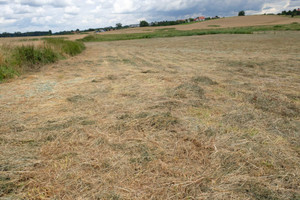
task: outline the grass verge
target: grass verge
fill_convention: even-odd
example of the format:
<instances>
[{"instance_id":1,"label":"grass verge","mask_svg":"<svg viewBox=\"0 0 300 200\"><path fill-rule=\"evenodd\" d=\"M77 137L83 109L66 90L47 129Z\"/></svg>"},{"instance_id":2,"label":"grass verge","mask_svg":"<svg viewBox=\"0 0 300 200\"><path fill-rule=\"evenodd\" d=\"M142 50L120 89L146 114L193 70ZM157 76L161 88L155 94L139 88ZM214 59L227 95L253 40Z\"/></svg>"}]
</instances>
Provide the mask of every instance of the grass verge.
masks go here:
<instances>
[{"instance_id":1,"label":"grass verge","mask_svg":"<svg viewBox=\"0 0 300 200\"><path fill-rule=\"evenodd\" d=\"M78 41L89 42L113 41L120 40L131 40L135 39L158 38L170 37L187 36L200 35L223 34L251 34L255 32L266 31L285 31L289 30L298 31L300 30L300 23L293 23L291 24L282 25L268 26L243 27L231 28L220 28L216 29L196 30L185 30L187 31L176 30L175 28L171 28L159 29L153 32L147 33L142 33L122 34L118 34L96 35L90 35Z\"/></svg>"},{"instance_id":2,"label":"grass verge","mask_svg":"<svg viewBox=\"0 0 300 200\"><path fill-rule=\"evenodd\" d=\"M0 55L0 81L17 76L27 71L35 70L45 64L51 63L55 62L60 59L69 56L74 56L82 52L85 48L84 43L77 41L68 41L61 38L43 38L43 44L38 46L31 45L13 46L2 45Z\"/></svg>"}]
</instances>

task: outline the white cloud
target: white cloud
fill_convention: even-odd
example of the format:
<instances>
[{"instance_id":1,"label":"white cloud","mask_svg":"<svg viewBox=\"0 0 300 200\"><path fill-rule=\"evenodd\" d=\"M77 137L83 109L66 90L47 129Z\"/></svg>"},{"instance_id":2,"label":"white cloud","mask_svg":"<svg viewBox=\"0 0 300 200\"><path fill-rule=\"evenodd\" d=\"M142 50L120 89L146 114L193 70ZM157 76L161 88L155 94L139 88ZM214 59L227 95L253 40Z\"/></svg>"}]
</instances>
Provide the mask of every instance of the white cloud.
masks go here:
<instances>
[{"instance_id":1,"label":"white cloud","mask_svg":"<svg viewBox=\"0 0 300 200\"><path fill-rule=\"evenodd\" d=\"M16 22L18 20L14 19L6 19L2 17L0 17L0 24L11 24Z\"/></svg>"},{"instance_id":2,"label":"white cloud","mask_svg":"<svg viewBox=\"0 0 300 200\"><path fill-rule=\"evenodd\" d=\"M276 13L284 10L293 9L300 6L300 0L208 0L88 0L84 1L80 0L0 0L0 32L5 32L45 30L59 31L75 29L83 29L110 26L115 26L115 24L120 22L124 25L138 23L142 18L148 21L171 20L202 15L209 16L229 16L236 15L239 10L244 10L249 14L259 14L272 12Z\"/></svg>"},{"instance_id":3,"label":"white cloud","mask_svg":"<svg viewBox=\"0 0 300 200\"><path fill-rule=\"evenodd\" d=\"M78 14L80 11L80 9L78 7L74 6L69 6L64 9L65 13L69 14L74 15Z\"/></svg>"},{"instance_id":4,"label":"white cloud","mask_svg":"<svg viewBox=\"0 0 300 200\"><path fill-rule=\"evenodd\" d=\"M33 17L31 21L33 24L43 24L41 25L46 24L52 21L53 17L51 16L46 16L44 17Z\"/></svg>"}]
</instances>

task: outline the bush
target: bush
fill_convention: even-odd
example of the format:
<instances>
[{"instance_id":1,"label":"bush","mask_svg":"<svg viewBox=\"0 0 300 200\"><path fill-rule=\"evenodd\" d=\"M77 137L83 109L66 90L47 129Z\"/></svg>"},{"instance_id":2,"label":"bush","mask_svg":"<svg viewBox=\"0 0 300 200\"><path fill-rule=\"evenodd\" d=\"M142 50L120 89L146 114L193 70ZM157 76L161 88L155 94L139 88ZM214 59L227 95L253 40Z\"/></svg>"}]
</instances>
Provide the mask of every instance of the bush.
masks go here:
<instances>
[{"instance_id":1,"label":"bush","mask_svg":"<svg viewBox=\"0 0 300 200\"><path fill-rule=\"evenodd\" d=\"M245 11L240 11L238 14L238 16L245 16Z\"/></svg>"},{"instance_id":2,"label":"bush","mask_svg":"<svg viewBox=\"0 0 300 200\"><path fill-rule=\"evenodd\" d=\"M147 21L143 20L144 21L140 21L140 27L144 27L149 26L149 23Z\"/></svg>"}]
</instances>

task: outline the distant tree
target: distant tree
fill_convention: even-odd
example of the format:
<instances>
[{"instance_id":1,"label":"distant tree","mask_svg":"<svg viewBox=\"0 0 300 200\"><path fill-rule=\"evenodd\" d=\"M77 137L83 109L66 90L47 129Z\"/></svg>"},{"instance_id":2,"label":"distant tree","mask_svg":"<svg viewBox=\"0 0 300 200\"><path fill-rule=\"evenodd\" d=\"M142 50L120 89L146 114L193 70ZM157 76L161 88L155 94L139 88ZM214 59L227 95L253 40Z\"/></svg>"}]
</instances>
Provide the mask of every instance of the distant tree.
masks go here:
<instances>
[{"instance_id":1,"label":"distant tree","mask_svg":"<svg viewBox=\"0 0 300 200\"><path fill-rule=\"evenodd\" d=\"M240 11L238 14L238 16L245 16L245 11Z\"/></svg>"},{"instance_id":2,"label":"distant tree","mask_svg":"<svg viewBox=\"0 0 300 200\"><path fill-rule=\"evenodd\" d=\"M140 21L140 27L145 27L149 26L149 23L147 21L143 20L144 21Z\"/></svg>"},{"instance_id":3,"label":"distant tree","mask_svg":"<svg viewBox=\"0 0 300 200\"><path fill-rule=\"evenodd\" d=\"M116 26L117 29L121 29L122 28L122 24L121 23L117 23Z\"/></svg>"},{"instance_id":4,"label":"distant tree","mask_svg":"<svg viewBox=\"0 0 300 200\"><path fill-rule=\"evenodd\" d=\"M50 29L49 31L49 35L52 35L52 31Z\"/></svg>"}]
</instances>

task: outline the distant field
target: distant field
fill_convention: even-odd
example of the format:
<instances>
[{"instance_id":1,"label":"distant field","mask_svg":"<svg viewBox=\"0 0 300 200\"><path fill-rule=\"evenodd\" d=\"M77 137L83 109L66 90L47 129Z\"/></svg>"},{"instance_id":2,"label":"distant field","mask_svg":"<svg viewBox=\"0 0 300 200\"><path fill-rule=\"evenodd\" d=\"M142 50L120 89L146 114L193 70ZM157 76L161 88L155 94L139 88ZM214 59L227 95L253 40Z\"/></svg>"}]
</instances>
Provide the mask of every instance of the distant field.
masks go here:
<instances>
[{"instance_id":1,"label":"distant field","mask_svg":"<svg viewBox=\"0 0 300 200\"><path fill-rule=\"evenodd\" d=\"M166 28L175 28L178 30L186 30L201 29L224 28L241 27L252 26L258 26L271 25L286 24L290 24L294 22L300 23L300 18L293 18L284 16L270 15L259 15L257 16L253 16L233 17L223 18L214 20L210 20L187 25L166 26L160 27L147 27L137 28L125 29L116 31L112 31L100 34L115 34L134 33L138 33L149 32L153 31L157 29Z\"/></svg>"},{"instance_id":2,"label":"distant field","mask_svg":"<svg viewBox=\"0 0 300 200\"><path fill-rule=\"evenodd\" d=\"M44 42L40 39L47 38L62 38L70 40L74 40L81 39L87 35L81 34L76 34L74 35L69 35L51 36L45 36L27 37L20 37L4 38L0 38L0 45L4 44L15 45L33 45L37 46L43 43Z\"/></svg>"},{"instance_id":3,"label":"distant field","mask_svg":"<svg viewBox=\"0 0 300 200\"><path fill-rule=\"evenodd\" d=\"M141 199L255 199L259 200L300 199L300 135L300 67L300 33L295 31L272 31L258 34L212 35L118 41L98 43L94 42L86 43L86 50L77 56L48 65L37 72L29 73L0 85L0 199Z\"/></svg>"},{"instance_id":4,"label":"distant field","mask_svg":"<svg viewBox=\"0 0 300 200\"><path fill-rule=\"evenodd\" d=\"M77 41L88 42L101 42L106 41L129 40L140 39L163 38L172 37L187 36L202 35L225 34L244 34L265 33L271 31L277 32L278 31L300 31L300 23L294 22L290 24L278 25L251 26L245 27L239 27L211 29L206 29L184 30L178 30L174 28L165 28L157 29L152 32L136 33L110 34L91 34Z\"/></svg>"}]
</instances>

